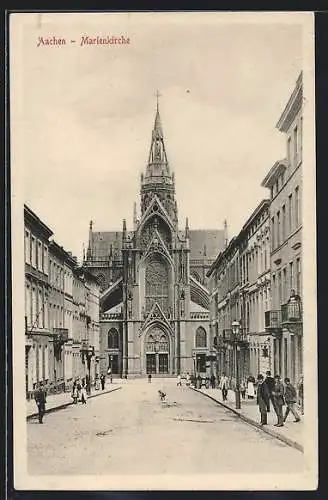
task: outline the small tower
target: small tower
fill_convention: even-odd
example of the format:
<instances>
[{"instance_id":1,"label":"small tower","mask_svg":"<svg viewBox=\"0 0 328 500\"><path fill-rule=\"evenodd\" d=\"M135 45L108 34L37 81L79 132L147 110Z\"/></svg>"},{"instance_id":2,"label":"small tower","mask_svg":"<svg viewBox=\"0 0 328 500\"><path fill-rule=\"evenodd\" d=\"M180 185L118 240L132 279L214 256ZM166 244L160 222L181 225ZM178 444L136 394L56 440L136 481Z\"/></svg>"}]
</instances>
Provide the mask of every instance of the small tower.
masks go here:
<instances>
[{"instance_id":1,"label":"small tower","mask_svg":"<svg viewBox=\"0 0 328 500\"><path fill-rule=\"evenodd\" d=\"M92 258L92 236L93 222L91 219L89 226L89 237L87 253L87 260L91 260Z\"/></svg>"},{"instance_id":2,"label":"small tower","mask_svg":"<svg viewBox=\"0 0 328 500\"><path fill-rule=\"evenodd\" d=\"M134 202L133 219L133 228L135 232L137 228L137 209L136 202Z\"/></svg>"},{"instance_id":3,"label":"small tower","mask_svg":"<svg viewBox=\"0 0 328 500\"><path fill-rule=\"evenodd\" d=\"M185 232L185 236L186 240L189 239L189 228L188 217L186 217Z\"/></svg>"},{"instance_id":4,"label":"small tower","mask_svg":"<svg viewBox=\"0 0 328 500\"><path fill-rule=\"evenodd\" d=\"M224 223L224 247L227 248L228 244L228 230L227 221L225 218Z\"/></svg>"}]
</instances>

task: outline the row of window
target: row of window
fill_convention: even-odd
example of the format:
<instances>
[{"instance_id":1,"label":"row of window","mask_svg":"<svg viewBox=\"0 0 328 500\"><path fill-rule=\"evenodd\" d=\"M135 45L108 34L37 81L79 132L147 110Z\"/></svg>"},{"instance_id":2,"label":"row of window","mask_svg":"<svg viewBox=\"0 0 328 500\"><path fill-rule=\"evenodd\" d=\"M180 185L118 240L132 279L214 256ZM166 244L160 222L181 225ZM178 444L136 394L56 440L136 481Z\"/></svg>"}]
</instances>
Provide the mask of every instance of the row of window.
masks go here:
<instances>
[{"instance_id":1,"label":"row of window","mask_svg":"<svg viewBox=\"0 0 328 500\"><path fill-rule=\"evenodd\" d=\"M264 312L270 309L270 292L268 287L246 296L245 307L245 324L246 332L264 331ZM229 307L225 307L219 310L217 316L219 329L222 330L231 328L231 318L239 318L243 316L241 309L242 305L240 301L237 301L233 304L229 302Z\"/></svg>"},{"instance_id":2,"label":"row of window","mask_svg":"<svg viewBox=\"0 0 328 500\"><path fill-rule=\"evenodd\" d=\"M242 255L240 261L240 269L241 283L244 284L248 282L252 282L256 280L258 276L259 276L269 269L270 265L270 242L269 238L265 238L259 246L247 254Z\"/></svg>"},{"instance_id":3,"label":"row of window","mask_svg":"<svg viewBox=\"0 0 328 500\"><path fill-rule=\"evenodd\" d=\"M43 328L47 329L51 327L57 328L59 327L68 328L71 332L72 328L72 312L57 304L52 304L49 300L49 295L45 290L34 285L27 284L25 292L26 293L25 300L25 313L27 320L27 326L30 328Z\"/></svg>"},{"instance_id":4,"label":"row of window","mask_svg":"<svg viewBox=\"0 0 328 500\"><path fill-rule=\"evenodd\" d=\"M281 173L278 177L275 183L271 188L271 199L273 199L281 190L285 183L286 177L288 178L299 164L302 160L302 118L301 116L299 123L294 126L292 133L288 136L287 143L287 157L288 163L287 170Z\"/></svg>"},{"instance_id":5,"label":"row of window","mask_svg":"<svg viewBox=\"0 0 328 500\"><path fill-rule=\"evenodd\" d=\"M280 210L277 211L275 215L271 217L271 246L272 250L278 248L281 244L285 242L289 235L299 227L301 221L300 212L300 197L299 186L297 186L292 194L291 192L286 203L283 204Z\"/></svg>"},{"instance_id":6,"label":"row of window","mask_svg":"<svg viewBox=\"0 0 328 500\"><path fill-rule=\"evenodd\" d=\"M195 340L195 348L207 348L207 337L206 332L203 327L199 327L196 331ZM119 349L120 344L120 340L118 331L114 328L109 330L108 335L108 349ZM158 345L159 351L169 352L169 342L164 334L160 339ZM155 352L156 342L151 334L148 339L146 347L149 352Z\"/></svg>"},{"instance_id":7,"label":"row of window","mask_svg":"<svg viewBox=\"0 0 328 500\"><path fill-rule=\"evenodd\" d=\"M30 265L37 269L45 274L48 274L48 246L31 234L31 232L25 229L25 243L24 248L25 258L25 262Z\"/></svg>"},{"instance_id":8,"label":"row of window","mask_svg":"<svg viewBox=\"0 0 328 500\"><path fill-rule=\"evenodd\" d=\"M292 131L289 135L287 141L287 159L289 164L296 168L302 159L302 137L303 119L304 118L300 117L299 123L295 125Z\"/></svg>"},{"instance_id":9,"label":"row of window","mask_svg":"<svg viewBox=\"0 0 328 500\"><path fill-rule=\"evenodd\" d=\"M297 294L301 294L302 279L301 276L302 273L301 268L301 260L302 259L298 258L294 261L290 261L288 265L274 273L272 273L272 293L273 303L279 308L280 305L286 303L289 299L291 290L294 289Z\"/></svg>"},{"instance_id":10,"label":"row of window","mask_svg":"<svg viewBox=\"0 0 328 500\"><path fill-rule=\"evenodd\" d=\"M269 237L263 240L262 244L255 248L250 253L245 253L234 261L227 267L226 272L221 275L218 290L220 297L222 297L238 283L240 278L241 284L255 281L259 276L269 269L270 263L270 246Z\"/></svg>"}]
</instances>

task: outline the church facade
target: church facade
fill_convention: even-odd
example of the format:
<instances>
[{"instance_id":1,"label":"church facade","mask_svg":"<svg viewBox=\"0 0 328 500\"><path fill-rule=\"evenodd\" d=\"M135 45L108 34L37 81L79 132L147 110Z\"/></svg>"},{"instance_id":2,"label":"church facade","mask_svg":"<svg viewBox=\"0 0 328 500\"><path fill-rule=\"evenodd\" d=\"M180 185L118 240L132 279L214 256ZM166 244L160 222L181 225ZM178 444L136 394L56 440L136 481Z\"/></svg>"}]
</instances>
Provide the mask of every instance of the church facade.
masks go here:
<instances>
[{"instance_id":1,"label":"church facade","mask_svg":"<svg viewBox=\"0 0 328 500\"><path fill-rule=\"evenodd\" d=\"M191 230L187 218L183 230L179 229L174 173L170 172L159 110L157 105L148 161L145 173L141 175L141 201L139 218L134 204L133 229L128 231L125 219L119 232L96 232L91 221L89 233L89 242L84 264L97 279L101 287L100 308L100 371L106 373L110 367L113 374L124 376L142 376L150 373L160 376L197 372L203 374L210 370L209 362L214 340L210 338L209 317L209 296L206 273L226 242L225 230Z\"/></svg>"}]
</instances>

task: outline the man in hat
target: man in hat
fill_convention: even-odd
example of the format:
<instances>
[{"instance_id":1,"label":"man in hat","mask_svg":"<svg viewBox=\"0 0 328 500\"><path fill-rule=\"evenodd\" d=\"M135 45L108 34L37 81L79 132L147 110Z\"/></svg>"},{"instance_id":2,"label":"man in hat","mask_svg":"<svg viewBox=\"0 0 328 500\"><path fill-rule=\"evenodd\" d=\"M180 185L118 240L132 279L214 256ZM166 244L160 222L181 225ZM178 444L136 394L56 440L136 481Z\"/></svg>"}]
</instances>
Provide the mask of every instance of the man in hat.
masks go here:
<instances>
[{"instance_id":1,"label":"man in hat","mask_svg":"<svg viewBox=\"0 0 328 500\"><path fill-rule=\"evenodd\" d=\"M43 417L45 413L46 395L46 391L45 391L43 386L43 382L40 382L38 389L35 391L34 398L36 402L38 409L38 413L39 423L42 424L43 422Z\"/></svg>"},{"instance_id":2,"label":"man in hat","mask_svg":"<svg viewBox=\"0 0 328 500\"><path fill-rule=\"evenodd\" d=\"M258 376L257 397L257 402L261 416L261 425L267 425L267 410L269 403L269 392L263 376L264 375L260 374Z\"/></svg>"},{"instance_id":3,"label":"man in hat","mask_svg":"<svg viewBox=\"0 0 328 500\"><path fill-rule=\"evenodd\" d=\"M275 384L272 392L274 408L277 416L278 421L274 425L278 427L284 426L283 416L284 394L284 387L281 381L281 377L278 373L276 376L275 374Z\"/></svg>"}]
</instances>

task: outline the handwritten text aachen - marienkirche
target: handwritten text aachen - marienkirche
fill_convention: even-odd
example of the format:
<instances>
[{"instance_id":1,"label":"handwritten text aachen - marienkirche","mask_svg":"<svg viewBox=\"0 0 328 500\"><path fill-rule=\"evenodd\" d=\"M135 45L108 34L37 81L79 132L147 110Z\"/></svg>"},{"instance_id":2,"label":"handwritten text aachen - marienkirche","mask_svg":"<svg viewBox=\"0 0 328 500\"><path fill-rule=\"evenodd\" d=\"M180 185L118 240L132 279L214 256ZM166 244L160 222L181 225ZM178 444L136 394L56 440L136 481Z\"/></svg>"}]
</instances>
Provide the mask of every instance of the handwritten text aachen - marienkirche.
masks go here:
<instances>
[{"instance_id":1,"label":"handwritten text aachen - marienkirche","mask_svg":"<svg viewBox=\"0 0 328 500\"><path fill-rule=\"evenodd\" d=\"M122 35L117 36L111 35L101 36L97 36L81 35L78 40L74 39L73 38L69 39L65 37L57 37L54 35L50 36L39 36L37 40L37 47L44 46L51 46L76 45L82 46L99 45L130 45L130 38L126 36Z\"/></svg>"}]
</instances>

